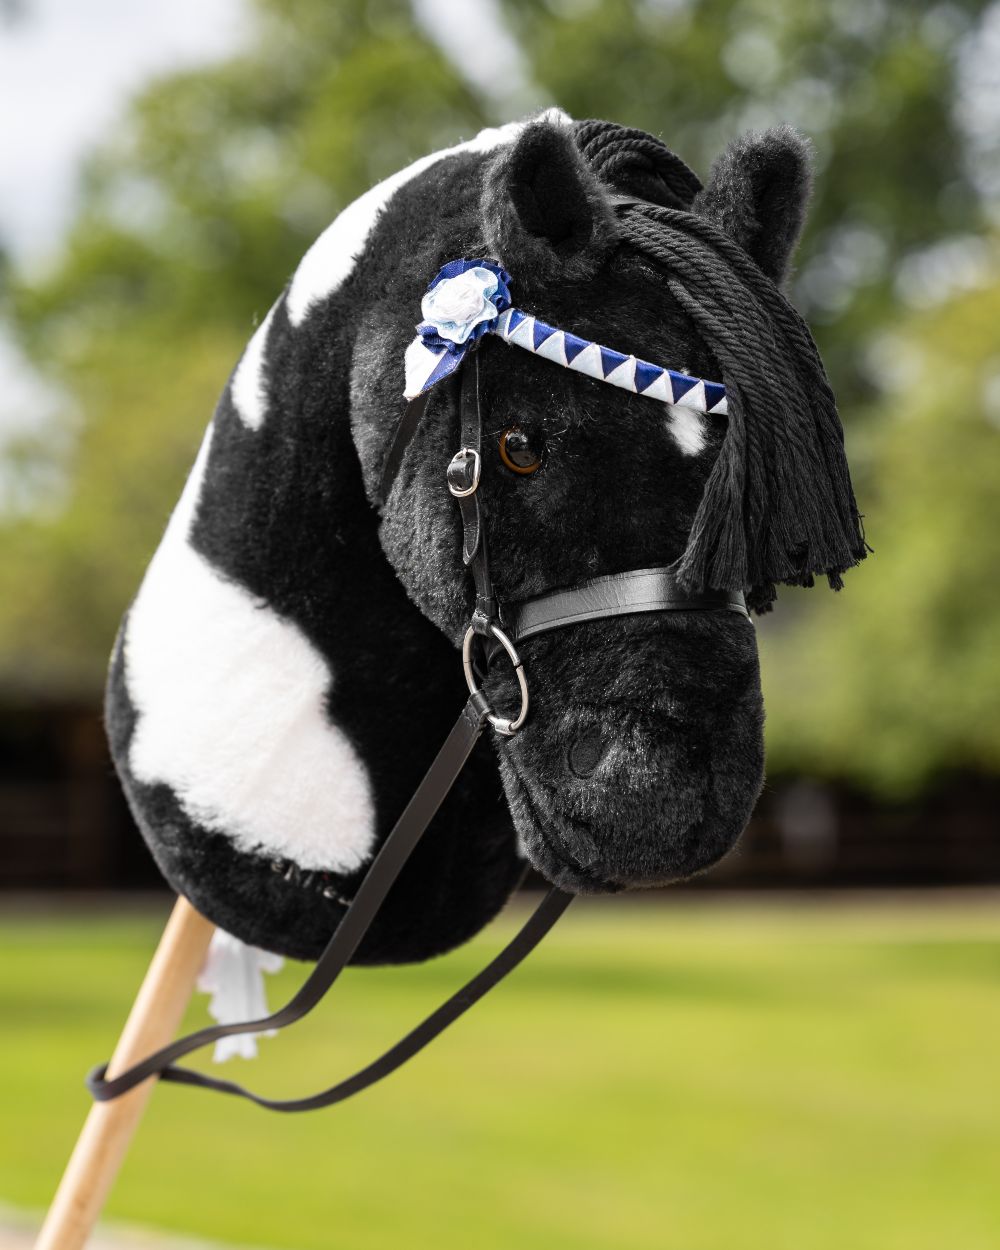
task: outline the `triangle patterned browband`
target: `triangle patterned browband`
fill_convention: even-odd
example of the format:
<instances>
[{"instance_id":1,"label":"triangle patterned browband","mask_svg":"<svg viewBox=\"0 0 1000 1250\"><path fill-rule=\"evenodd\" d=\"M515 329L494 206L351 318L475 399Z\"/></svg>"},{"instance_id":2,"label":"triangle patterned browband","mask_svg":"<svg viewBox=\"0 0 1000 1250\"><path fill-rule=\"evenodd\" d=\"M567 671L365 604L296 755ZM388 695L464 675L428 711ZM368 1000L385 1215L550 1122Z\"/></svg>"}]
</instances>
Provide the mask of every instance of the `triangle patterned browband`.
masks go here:
<instances>
[{"instance_id":1,"label":"triangle patterned browband","mask_svg":"<svg viewBox=\"0 0 1000 1250\"><path fill-rule=\"evenodd\" d=\"M506 342L575 371L669 405L679 405L701 413L723 414L727 413L726 386L641 360L553 326L531 314L511 306L509 285L510 277L495 261L479 260L453 260L444 266L426 291L421 307L424 318L405 354L405 398L413 400L456 371L468 351L484 333L494 333Z\"/></svg>"}]
</instances>

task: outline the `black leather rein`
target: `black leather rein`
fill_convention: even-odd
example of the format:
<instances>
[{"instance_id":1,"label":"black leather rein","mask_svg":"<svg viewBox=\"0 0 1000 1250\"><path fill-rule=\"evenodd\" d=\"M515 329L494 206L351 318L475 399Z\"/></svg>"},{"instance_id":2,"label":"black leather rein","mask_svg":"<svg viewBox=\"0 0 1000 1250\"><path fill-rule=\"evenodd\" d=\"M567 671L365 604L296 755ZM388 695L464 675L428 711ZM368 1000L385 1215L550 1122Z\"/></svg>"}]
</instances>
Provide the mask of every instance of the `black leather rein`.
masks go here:
<instances>
[{"instance_id":1,"label":"black leather rein","mask_svg":"<svg viewBox=\"0 0 1000 1250\"><path fill-rule=\"evenodd\" d=\"M681 589L669 568L642 569L595 578L515 604L498 606L490 579L484 509L479 493L482 433L478 355L473 350L460 368L462 445L447 469L448 488L459 503L463 522L463 557L475 583L476 605L462 651L470 697L423 779L383 844L318 961L300 989L284 1007L261 1020L209 1026L177 1040L110 1079L103 1064L88 1075L87 1087L98 1102L117 1098L151 1077L238 1096L268 1109L287 1112L316 1109L338 1103L384 1078L421 1050L517 966L554 925L574 897L553 886L515 936L488 965L404 1037L366 1067L322 1092L296 1100L266 1099L238 1084L175 1065L177 1060L224 1037L279 1029L300 1020L320 1002L353 956L385 898L460 773L487 723L506 736L517 732L528 714L528 686L515 644L536 635L584 621L650 611L729 610L748 615L742 593L713 591L693 595ZM476 635L491 642L486 655L504 650L510 658L520 686L523 706L514 720L495 716L477 685L470 652ZM382 479L382 499L385 503L426 406L426 394L410 402L391 445Z\"/></svg>"}]
</instances>

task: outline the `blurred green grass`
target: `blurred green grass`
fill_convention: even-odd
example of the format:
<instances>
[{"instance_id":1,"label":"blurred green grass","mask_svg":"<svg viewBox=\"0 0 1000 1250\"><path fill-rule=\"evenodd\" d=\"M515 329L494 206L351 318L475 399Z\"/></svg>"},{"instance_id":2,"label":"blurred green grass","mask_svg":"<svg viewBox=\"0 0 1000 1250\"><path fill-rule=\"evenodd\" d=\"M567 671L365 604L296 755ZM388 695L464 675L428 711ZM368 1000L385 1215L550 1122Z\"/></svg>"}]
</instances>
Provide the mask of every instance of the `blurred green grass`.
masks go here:
<instances>
[{"instance_id":1,"label":"blurred green grass","mask_svg":"<svg viewBox=\"0 0 1000 1250\"><path fill-rule=\"evenodd\" d=\"M694 901L578 904L529 964L425 1054L382 1086L337 1109L301 1117L282 1117L177 1087L158 1090L108 1208L110 1217L242 1244L322 1250L545 1248L549 1250L734 1250L993 1250L1000 1242L1000 1082L1000 913L995 896L981 895L931 902ZM1 923L0 1201L39 1210L47 1204L88 1105L80 1080L90 1063L107 1057L162 925L163 913L107 910L76 914L10 913ZM484 961L519 919L513 911L466 949L419 969L351 971L313 1018L263 1046L256 1064L232 1063L237 1076L278 1094L313 1090L369 1059ZM294 966L269 982L272 1006L288 994L303 972ZM188 1018L192 1026L206 1018L201 997Z\"/></svg>"}]
</instances>

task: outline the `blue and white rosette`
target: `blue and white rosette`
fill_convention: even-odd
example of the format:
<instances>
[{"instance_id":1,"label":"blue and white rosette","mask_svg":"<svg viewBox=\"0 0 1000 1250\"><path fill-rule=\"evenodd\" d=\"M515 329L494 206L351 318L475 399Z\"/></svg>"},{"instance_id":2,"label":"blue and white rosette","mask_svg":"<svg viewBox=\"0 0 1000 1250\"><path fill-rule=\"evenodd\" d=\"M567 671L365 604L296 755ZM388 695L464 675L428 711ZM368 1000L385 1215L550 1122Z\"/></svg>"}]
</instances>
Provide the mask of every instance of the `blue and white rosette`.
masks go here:
<instances>
[{"instance_id":1,"label":"blue and white rosette","mask_svg":"<svg viewBox=\"0 0 1000 1250\"><path fill-rule=\"evenodd\" d=\"M493 330L500 315L510 308L509 274L493 261L478 260L453 260L443 267L428 288L421 302L421 311L424 319L417 327L417 336L408 347L405 357L406 386L405 394L408 399L416 397L456 370L461 363L467 350L486 332Z\"/></svg>"},{"instance_id":2,"label":"blue and white rosette","mask_svg":"<svg viewBox=\"0 0 1000 1250\"><path fill-rule=\"evenodd\" d=\"M606 347L550 325L510 304L510 275L493 261L479 260L453 260L444 266L430 285L421 303L422 321L405 355L405 397L412 400L458 369L468 349L486 333L495 333L509 344L523 348L564 367L668 405L679 405L701 413L726 414L727 406L725 385L666 368Z\"/></svg>"}]
</instances>

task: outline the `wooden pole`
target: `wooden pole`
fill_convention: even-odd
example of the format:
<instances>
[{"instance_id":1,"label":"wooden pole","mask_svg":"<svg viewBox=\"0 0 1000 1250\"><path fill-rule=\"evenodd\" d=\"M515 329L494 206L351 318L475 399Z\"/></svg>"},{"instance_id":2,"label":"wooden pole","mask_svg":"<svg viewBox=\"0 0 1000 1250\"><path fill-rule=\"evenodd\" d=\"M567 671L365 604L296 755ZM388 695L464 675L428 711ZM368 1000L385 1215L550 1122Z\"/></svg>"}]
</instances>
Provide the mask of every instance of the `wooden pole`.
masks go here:
<instances>
[{"instance_id":1,"label":"wooden pole","mask_svg":"<svg viewBox=\"0 0 1000 1250\"><path fill-rule=\"evenodd\" d=\"M95 1103L91 1108L37 1240L35 1250L80 1250L84 1247L110 1191L156 1080L151 1078L120 1098L106 1103ZM177 1032L206 956L214 927L183 898L177 900L108 1067L108 1077L115 1075L171 1040Z\"/></svg>"}]
</instances>

